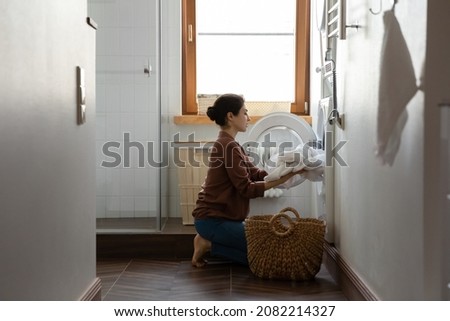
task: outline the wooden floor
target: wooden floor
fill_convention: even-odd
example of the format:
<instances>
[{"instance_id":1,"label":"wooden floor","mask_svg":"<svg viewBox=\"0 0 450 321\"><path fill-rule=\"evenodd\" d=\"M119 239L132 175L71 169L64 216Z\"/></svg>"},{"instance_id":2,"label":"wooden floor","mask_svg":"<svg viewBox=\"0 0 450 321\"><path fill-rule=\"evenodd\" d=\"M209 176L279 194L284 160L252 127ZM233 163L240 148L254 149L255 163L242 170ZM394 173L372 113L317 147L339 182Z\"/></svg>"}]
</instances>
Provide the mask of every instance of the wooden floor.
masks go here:
<instances>
[{"instance_id":1,"label":"wooden floor","mask_svg":"<svg viewBox=\"0 0 450 321\"><path fill-rule=\"evenodd\" d=\"M320 301L341 301L347 299L323 266L314 280L301 282L264 280L254 276L248 268L238 265L220 262L208 265L203 268L193 268L189 261L138 259L105 259L98 261L97 272L102 281L102 300L113 301L153 301L157 300L168 301L186 300L191 301L218 301L249 300L256 301L260 300L269 301L287 300Z\"/></svg>"},{"instance_id":2,"label":"wooden floor","mask_svg":"<svg viewBox=\"0 0 450 321\"><path fill-rule=\"evenodd\" d=\"M312 301L336 301L347 300L324 266L321 269L314 280L301 282L264 280L253 275L249 268L212 258L204 268L193 268L190 263L190 256L192 252L192 240L195 234L194 226L184 226L178 222L170 222L162 233L147 235L98 235L97 239L98 245L97 274L102 282L102 300L113 301L217 301L249 300L256 301L262 300L267 301L301 300ZM165 256L161 253L174 253Z\"/></svg>"}]
</instances>

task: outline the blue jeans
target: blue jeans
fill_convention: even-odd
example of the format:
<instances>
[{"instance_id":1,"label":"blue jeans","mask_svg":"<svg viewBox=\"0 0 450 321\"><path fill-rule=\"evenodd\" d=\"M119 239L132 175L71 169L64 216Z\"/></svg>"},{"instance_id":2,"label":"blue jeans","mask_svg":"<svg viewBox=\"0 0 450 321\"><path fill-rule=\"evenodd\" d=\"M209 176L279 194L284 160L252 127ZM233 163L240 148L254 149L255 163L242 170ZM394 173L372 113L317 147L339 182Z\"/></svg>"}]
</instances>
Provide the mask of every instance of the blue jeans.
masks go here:
<instances>
[{"instance_id":1,"label":"blue jeans","mask_svg":"<svg viewBox=\"0 0 450 321\"><path fill-rule=\"evenodd\" d=\"M205 218L207 219L195 220L195 227L199 235L205 239L211 241L211 255L223 257L240 264L244 265L248 265L247 252L247 243L245 233L244 222L233 221L217 218Z\"/></svg>"}]
</instances>

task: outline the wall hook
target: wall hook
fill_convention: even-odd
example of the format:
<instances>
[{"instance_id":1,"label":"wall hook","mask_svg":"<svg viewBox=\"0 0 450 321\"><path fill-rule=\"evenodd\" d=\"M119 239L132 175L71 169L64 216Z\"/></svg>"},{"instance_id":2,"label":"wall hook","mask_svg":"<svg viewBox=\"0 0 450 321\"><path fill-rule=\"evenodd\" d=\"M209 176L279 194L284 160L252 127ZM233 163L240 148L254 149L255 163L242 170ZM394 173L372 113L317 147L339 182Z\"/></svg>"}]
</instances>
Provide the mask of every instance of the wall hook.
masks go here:
<instances>
[{"instance_id":1,"label":"wall hook","mask_svg":"<svg viewBox=\"0 0 450 321\"><path fill-rule=\"evenodd\" d=\"M392 9L390 10L394 11L396 5L398 1L399 0L393 0L392 3L393 1Z\"/></svg>"},{"instance_id":2,"label":"wall hook","mask_svg":"<svg viewBox=\"0 0 450 321\"><path fill-rule=\"evenodd\" d=\"M373 15L377 15L381 13L382 11L382 0L379 0L379 8L377 12L375 12L371 7L369 10ZM392 1L393 3L391 11L392 10L393 11L394 10L396 5L398 1L399 0L394 0Z\"/></svg>"},{"instance_id":3,"label":"wall hook","mask_svg":"<svg viewBox=\"0 0 450 321\"><path fill-rule=\"evenodd\" d=\"M359 21L355 21L353 24L349 25L345 25L346 28L355 28L356 30L357 32L360 27L361 29L361 25L357 22Z\"/></svg>"},{"instance_id":4,"label":"wall hook","mask_svg":"<svg viewBox=\"0 0 450 321\"><path fill-rule=\"evenodd\" d=\"M382 11L382 0L379 0L379 8L377 12L376 12L371 8L369 8L369 10L373 15L377 15L381 13Z\"/></svg>"}]
</instances>

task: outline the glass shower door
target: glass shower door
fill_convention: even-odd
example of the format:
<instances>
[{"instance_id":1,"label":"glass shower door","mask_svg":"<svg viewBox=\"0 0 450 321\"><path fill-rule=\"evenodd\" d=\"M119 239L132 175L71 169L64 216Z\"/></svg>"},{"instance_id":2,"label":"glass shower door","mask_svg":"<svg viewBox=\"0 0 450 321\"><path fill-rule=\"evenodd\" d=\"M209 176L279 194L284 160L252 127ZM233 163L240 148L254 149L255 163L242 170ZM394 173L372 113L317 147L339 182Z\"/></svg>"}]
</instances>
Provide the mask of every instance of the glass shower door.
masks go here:
<instances>
[{"instance_id":1,"label":"glass shower door","mask_svg":"<svg viewBox=\"0 0 450 321\"><path fill-rule=\"evenodd\" d=\"M101 1L97 0L88 0L89 16L95 20L98 25L97 33L96 74L97 179L97 233L146 233L160 230L163 223L161 219L161 124L160 71L160 0Z\"/></svg>"}]
</instances>

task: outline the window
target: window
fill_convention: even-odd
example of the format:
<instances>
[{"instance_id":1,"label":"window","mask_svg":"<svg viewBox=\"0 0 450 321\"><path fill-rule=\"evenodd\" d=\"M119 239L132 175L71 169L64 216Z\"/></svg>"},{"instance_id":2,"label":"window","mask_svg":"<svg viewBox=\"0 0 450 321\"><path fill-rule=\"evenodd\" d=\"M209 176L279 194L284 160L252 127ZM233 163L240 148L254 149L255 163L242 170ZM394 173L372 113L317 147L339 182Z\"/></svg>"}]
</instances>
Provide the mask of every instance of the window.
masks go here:
<instances>
[{"instance_id":1,"label":"window","mask_svg":"<svg viewBox=\"0 0 450 321\"><path fill-rule=\"evenodd\" d=\"M214 99L214 94L233 92L245 95L246 103L281 105L296 114L303 115L309 113L305 105L308 100L309 84L309 0L301 0L182 0L183 20L182 29L182 110L184 115L193 115L202 114L202 101L206 99L206 106ZM253 115L252 106L247 106ZM207 100L211 96L211 101Z\"/></svg>"}]
</instances>

